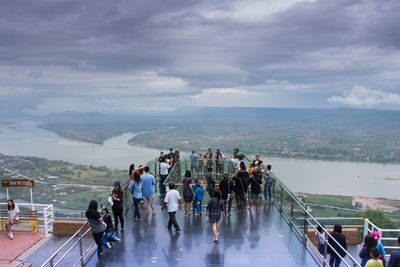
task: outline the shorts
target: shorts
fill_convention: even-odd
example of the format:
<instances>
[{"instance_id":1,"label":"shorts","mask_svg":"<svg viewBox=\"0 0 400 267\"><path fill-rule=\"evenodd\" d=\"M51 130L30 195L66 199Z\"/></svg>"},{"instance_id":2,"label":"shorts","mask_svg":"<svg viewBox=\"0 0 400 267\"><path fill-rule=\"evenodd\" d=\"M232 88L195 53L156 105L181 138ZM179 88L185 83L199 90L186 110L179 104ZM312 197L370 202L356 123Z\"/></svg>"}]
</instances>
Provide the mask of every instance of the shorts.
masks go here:
<instances>
[{"instance_id":1,"label":"shorts","mask_svg":"<svg viewBox=\"0 0 400 267\"><path fill-rule=\"evenodd\" d=\"M147 209L150 203L151 208L153 209L155 208L154 197L155 196L143 196L144 203L146 208Z\"/></svg>"},{"instance_id":2,"label":"shorts","mask_svg":"<svg viewBox=\"0 0 400 267\"><path fill-rule=\"evenodd\" d=\"M260 195L257 193L258 194L254 193L251 193L251 200L260 200Z\"/></svg>"}]
</instances>

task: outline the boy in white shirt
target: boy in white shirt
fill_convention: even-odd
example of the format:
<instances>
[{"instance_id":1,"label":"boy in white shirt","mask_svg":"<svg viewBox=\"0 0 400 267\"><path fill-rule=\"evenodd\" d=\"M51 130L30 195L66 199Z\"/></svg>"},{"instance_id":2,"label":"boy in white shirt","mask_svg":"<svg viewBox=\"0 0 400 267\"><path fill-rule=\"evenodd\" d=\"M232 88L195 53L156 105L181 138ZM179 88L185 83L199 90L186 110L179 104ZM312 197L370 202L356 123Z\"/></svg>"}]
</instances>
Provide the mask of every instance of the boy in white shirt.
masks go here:
<instances>
[{"instance_id":1,"label":"boy in white shirt","mask_svg":"<svg viewBox=\"0 0 400 267\"><path fill-rule=\"evenodd\" d=\"M169 221L167 226L170 231L173 224L176 233L180 233L180 228L176 220L176 219L175 215L178 208L178 202L179 204L179 209L182 210L181 199L179 193L175 188L175 184L170 182L169 186L169 190L166 195L164 201L163 205L161 209L163 211L168 204Z\"/></svg>"}]
</instances>

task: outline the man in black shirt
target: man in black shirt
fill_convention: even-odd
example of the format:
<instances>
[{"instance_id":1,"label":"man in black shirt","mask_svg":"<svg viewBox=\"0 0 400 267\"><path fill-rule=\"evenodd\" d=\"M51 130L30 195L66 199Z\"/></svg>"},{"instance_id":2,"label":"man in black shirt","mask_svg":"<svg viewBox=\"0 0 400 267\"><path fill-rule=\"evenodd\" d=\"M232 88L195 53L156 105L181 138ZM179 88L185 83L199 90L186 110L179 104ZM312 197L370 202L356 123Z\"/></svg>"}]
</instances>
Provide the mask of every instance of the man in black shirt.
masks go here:
<instances>
[{"instance_id":1,"label":"man in black shirt","mask_svg":"<svg viewBox=\"0 0 400 267\"><path fill-rule=\"evenodd\" d=\"M240 169L232 176L232 178L235 183L234 189L236 196L237 207L238 213L244 212L244 208L246 199L245 198L245 194L247 191L247 182L249 178L249 174L246 169L244 162L243 161L240 165Z\"/></svg>"},{"instance_id":2,"label":"man in black shirt","mask_svg":"<svg viewBox=\"0 0 400 267\"><path fill-rule=\"evenodd\" d=\"M249 209L251 212L252 205L253 207L254 199L256 202L256 211L258 211L260 204L260 199L262 180L262 176L260 170L256 169L254 173L253 177L248 180L248 185L252 186L251 187L251 196Z\"/></svg>"},{"instance_id":3,"label":"man in black shirt","mask_svg":"<svg viewBox=\"0 0 400 267\"><path fill-rule=\"evenodd\" d=\"M232 197L231 195L233 191L234 187L234 185L231 179L229 178L227 173L224 173L223 180L220 182L219 187L219 188L221 192L221 199L222 199L224 203L224 207L225 217L226 215L230 216L231 215ZM227 211L226 206L228 203L228 214L225 212Z\"/></svg>"}]
</instances>

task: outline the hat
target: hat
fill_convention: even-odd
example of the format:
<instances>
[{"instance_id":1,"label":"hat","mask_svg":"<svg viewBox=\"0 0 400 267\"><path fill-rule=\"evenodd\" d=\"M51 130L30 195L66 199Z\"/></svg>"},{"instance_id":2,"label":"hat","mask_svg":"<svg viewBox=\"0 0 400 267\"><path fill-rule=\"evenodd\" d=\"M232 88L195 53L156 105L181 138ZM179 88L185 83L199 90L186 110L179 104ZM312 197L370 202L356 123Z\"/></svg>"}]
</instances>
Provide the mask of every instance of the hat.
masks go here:
<instances>
[{"instance_id":1,"label":"hat","mask_svg":"<svg viewBox=\"0 0 400 267\"><path fill-rule=\"evenodd\" d=\"M378 239L380 236L379 232L377 232L375 231L370 234L376 239Z\"/></svg>"},{"instance_id":2,"label":"hat","mask_svg":"<svg viewBox=\"0 0 400 267\"><path fill-rule=\"evenodd\" d=\"M120 186L120 183L121 182L118 181L114 182L114 186L113 184L114 188L116 186Z\"/></svg>"}]
</instances>

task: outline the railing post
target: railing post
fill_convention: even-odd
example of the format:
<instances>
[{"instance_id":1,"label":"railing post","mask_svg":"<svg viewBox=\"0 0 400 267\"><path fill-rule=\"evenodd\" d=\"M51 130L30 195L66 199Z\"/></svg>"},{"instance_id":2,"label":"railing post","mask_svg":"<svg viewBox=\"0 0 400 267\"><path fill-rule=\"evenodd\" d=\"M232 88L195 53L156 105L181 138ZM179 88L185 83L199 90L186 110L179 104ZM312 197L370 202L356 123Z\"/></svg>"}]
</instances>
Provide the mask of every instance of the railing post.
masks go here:
<instances>
[{"instance_id":1,"label":"railing post","mask_svg":"<svg viewBox=\"0 0 400 267\"><path fill-rule=\"evenodd\" d=\"M294 212L294 207L293 198L291 198L291 207L290 212L290 216L293 220Z\"/></svg>"},{"instance_id":2,"label":"railing post","mask_svg":"<svg viewBox=\"0 0 400 267\"><path fill-rule=\"evenodd\" d=\"M79 246L80 256L80 260L81 266L84 266L83 255L83 251L82 236L82 231L81 233L82 229L79 233L78 237L79 239Z\"/></svg>"},{"instance_id":3,"label":"railing post","mask_svg":"<svg viewBox=\"0 0 400 267\"><path fill-rule=\"evenodd\" d=\"M280 200L281 210L283 210L283 187L284 186L280 185Z\"/></svg>"},{"instance_id":4,"label":"railing post","mask_svg":"<svg viewBox=\"0 0 400 267\"><path fill-rule=\"evenodd\" d=\"M364 228L363 239L368 233L369 219L367 218L365 218L364 221Z\"/></svg>"},{"instance_id":5,"label":"railing post","mask_svg":"<svg viewBox=\"0 0 400 267\"><path fill-rule=\"evenodd\" d=\"M304 241L306 245L306 242L308 234L308 229L307 214L307 205L305 205L304 220L304 226L303 230L304 236Z\"/></svg>"},{"instance_id":6,"label":"railing post","mask_svg":"<svg viewBox=\"0 0 400 267\"><path fill-rule=\"evenodd\" d=\"M50 267L54 267L54 258L51 258L49 264L50 262Z\"/></svg>"},{"instance_id":7,"label":"railing post","mask_svg":"<svg viewBox=\"0 0 400 267\"><path fill-rule=\"evenodd\" d=\"M43 214L44 230L44 235L46 238L49 234L48 233L48 208L50 207L47 207L43 208Z\"/></svg>"}]
</instances>

